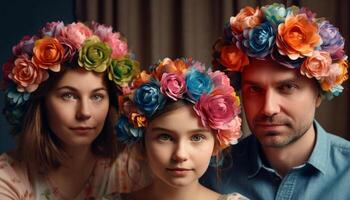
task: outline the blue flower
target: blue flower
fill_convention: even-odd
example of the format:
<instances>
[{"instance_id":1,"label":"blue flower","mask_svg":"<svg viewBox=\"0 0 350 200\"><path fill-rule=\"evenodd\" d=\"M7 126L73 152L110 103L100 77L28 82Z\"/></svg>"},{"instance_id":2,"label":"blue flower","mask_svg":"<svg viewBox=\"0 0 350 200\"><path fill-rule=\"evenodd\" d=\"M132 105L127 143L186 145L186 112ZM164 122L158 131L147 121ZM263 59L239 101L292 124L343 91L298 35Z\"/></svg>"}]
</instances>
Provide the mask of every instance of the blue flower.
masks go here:
<instances>
[{"instance_id":1,"label":"blue flower","mask_svg":"<svg viewBox=\"0 0 350 200\"><path fill-rule=\"evenodd\" d=\"M166 102L166 100L165 96L161 93L159 84L153 81L141 85L135 92L134 99L134 101L136 105L145 115L149 117L153 115L156 111L163 108Z\"/></svg>"},{"instance_id":2,"label":"blue flower","mask_svg":"<svg viewBox=\"0 0 350 200\"><path fill-rule=\"evenodd\" d=\"M202 94L206 93L210 93L212 89L212 81L208 74L204 72L204 73L201 72L196 69L193 68L187 72L186 77L187 94L190 99L191 100L196 102Z\"/></svg>"},{"instance_id":3,"label":"blue flower","mask_svg":"<svg viewBox=\"0 0 350 200\"><path fill-rule=\"evenodd\" d=\"M332 88L331 89L329 92L326 92L323 94L324 96L327 100L332 100L335 96L339 96L342 93L344 88L340 85L337 85Z\"/></svg>"},{"instance_id":4,"label":"blue flower","mask_svg":"<svg viewBox=\"0 0 350 200\"><path fill-rule=\"evenodd\" d=\"M284 5L285 4L274 3L273 4L265 6L264 5L261 9L266 20L271 24L276 27L281 23L285 21L285 18L287 14L287 11Z\"/></svg>"},{"instance_id":5,"label":"blue flower","mask_svg":"<svg viewBox=\"0 0 350 200\"><path fill-rule=\"evenodd\" d=\"M7 89L6 90L4 94L7 102L11 105L18 106L22 105L26 102L27 102L30 96L30 93L24 92L18 92L15 85L13 84L9 84Z\"/></svg>"},{"instance_id":6,"label":"blue flower","mask_svg":"<svg viewBox=\"0 0 350 200\"><path fill-rule=\"evenodd\" d=\"M117 135L117 139L122 142L126 144L131 144L138 141L139 139L143 137L143 129L134 127L128 120L129 119L125 116L121 116L117 122L114 127Z\"/></svg>"},{"instance_id":7,"label":"blue flower","mask_svg":"<svg viewBox=\"0 0 350 200\"><path fill-rule=\"evenodd\" d=\"M25 108L25 104L20 105L16 105L12 104L7 100L9 99L5 99L5 103L3 111L3 113L7 120L10 124L17 127L18 126L22 123L22 119L24 115Z\"/></svg>"},{"instance_id":8,"label":"blue flower","mask_svg":"<svg viewBox=\"0 0 350 200\"><path fill-rule=\"evenodd\" d=\"M254 28L252 29L245 29L243 33L244 40L239 43L240 48L248 55L248 56L258 58L263 58L270 54L272 50L275 43L275 30L271 25L270 23L266 22L265 22Z\"/></svg>"}]
</instances>

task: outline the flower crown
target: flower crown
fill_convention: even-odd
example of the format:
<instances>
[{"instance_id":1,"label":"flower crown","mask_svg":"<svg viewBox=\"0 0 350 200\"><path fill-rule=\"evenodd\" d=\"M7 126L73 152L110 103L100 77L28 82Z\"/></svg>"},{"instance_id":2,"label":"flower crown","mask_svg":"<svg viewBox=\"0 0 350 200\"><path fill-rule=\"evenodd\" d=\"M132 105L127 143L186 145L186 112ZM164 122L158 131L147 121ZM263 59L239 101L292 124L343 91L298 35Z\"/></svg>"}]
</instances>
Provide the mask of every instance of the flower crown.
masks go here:
<instances>
[{"instance_id":1,"label":"flower crown","mask_svg":"<svg viewBox=\"0 0 350 200\"><path fill-rule=\"evenodd\" d=\"M231 16L229 24L225 25L224 34L224 38L220 38L215 44L213 48L213 66L219 69L225 69L232 72L242 72L244 66L248 65L249 61L248 57L259 59L265 59L269 56L274 60L287 67L299 69L301 73L309 78L315 78L319 83L324 95L329 99L340 94L344 88L340 85L349 78L347 72L348 64L344 49L345 42L338 29L323 18L315 18L316 14L304 7L300 8L293 6L287 8L282 4L275 3L259 8L245 7L235 16ZM237 77L240 77L239 73L235 73Z\"/></svg>"},{"instance_id":2,"label":"flower crown","mask_svg":"<svg viewBox=\"0 0 350 200\"><path fill-rule=\"evenodd\" d=\"M202 64L191 59L180 59L172 60L166 57L156 65L151 67L150 74L143 70L136 78L131 81L129 90L125 90L123 95L119 97L119 110L121 114L115 127L119 140L125 143L132 143L137 141L142 138L147 124L147 119L163 109L167 102L174 102L178 100L183 100L188 101L194 104L193 109L200 119L203 126L211 129L216 132L216 136L221 148L225 148L231 144L235 144L240 136L241 119L238 115L240 112L240 101L233 88L230 84L230 80L223 72L217 71L213 71Z\"/></svg>"},{"instance_id":3,"label":"flower crown","mask_svg":"<svg viewBox=\"0 0 350 200\"><path fill-rule=\"evenodd\" d=\"M13 55L8 62L4 64L2 69L3 75L3 80L2 87L5 91L5 104L4 113L10 123L16 125L20 123L28 100L30 96L39 86L43 82L49 78L49 73L59 72L64 64L74 67L79 66L89 71L104 72L107 70L109 80L113 81L117 86L123 88L130 78L139 73L139 63L131 59L131 55L128 51L128 45L118 32L113 32L112 28L93 22L90 27L80 22L64 25L64 22L50 22L40 29L38 34L31 36L26 36L16 45L12 49Z\"/></svg>"}]
</instances>

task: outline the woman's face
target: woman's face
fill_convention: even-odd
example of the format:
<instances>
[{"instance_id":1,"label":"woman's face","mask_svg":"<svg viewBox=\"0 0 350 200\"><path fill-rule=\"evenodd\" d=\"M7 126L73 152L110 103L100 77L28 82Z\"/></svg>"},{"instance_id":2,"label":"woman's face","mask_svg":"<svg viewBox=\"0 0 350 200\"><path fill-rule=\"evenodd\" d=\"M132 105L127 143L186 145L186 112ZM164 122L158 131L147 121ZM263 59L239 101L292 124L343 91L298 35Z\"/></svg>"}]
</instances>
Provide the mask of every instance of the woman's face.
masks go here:
<instances>
[{"instance_id":1,"label":"woman's face","mask_svg":"<svg viewBox=\"0 0 350 200\"><path fill-rule=\"evenodd\" d=\"M197 183L199 178L203 175L207 168L213 152L215 141L212 132L208 129L203 127L194 112L192 106L186 105L176 109L165 113L159 116L150 122L146 131L145 138L145 145L148 163L155 176L154 181L174 187L180 187L187 186L194 183Z\"/></svg>"},{"instance_id":2,"label":"woman's face","mask_svg":"<svg viewBox=\"0 0 350 200\"><path fill-rule=\"evenodd\" d=\"M109 97L107 87L103 79L103 73L97 73L80 69L75 70L68 70L48 94L45 100L47 115L50 129L61 141L65 147L69 147L90 146L91 144L100 133L102 131L109 108Z\"/></svg>"}]
</instances>

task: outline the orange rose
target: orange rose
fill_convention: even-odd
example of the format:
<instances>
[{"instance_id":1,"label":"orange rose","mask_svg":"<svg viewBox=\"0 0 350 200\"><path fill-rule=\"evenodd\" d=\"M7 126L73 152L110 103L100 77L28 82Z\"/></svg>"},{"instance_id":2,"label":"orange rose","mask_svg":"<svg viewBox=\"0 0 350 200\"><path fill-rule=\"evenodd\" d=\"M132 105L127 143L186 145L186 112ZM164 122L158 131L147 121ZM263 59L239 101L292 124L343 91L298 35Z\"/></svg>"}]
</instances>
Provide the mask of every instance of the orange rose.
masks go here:
<instances>
[{"instance_id":1,"label":"orange rose","mask_svg":"<svg viewBox=\"0 0 350 200\"><path fill-rule=\"evenodd\" d=\"M221 48L220 59L220 63L228 69L226 70L233 71L242 71L244 66L248 65L249 64L249 60L245 53L238 48L237 49L236 45L232 44L233 45L228 45L224 46Z\"/></svg>"},{"instance_id":2,"label":"orange rose","mask_svg":"<svg viewBox=\"0 0 350 200\"><path fill-rule=\"evenodd\" d=\"M259 8L254 9L254 8L248 6L244 8L240 10L240 11L234 18L233 15L230 19L230 23L232 31L236 34L241 34L245 28L252 28L260 24L262 20L262 13Z\"/></svg>"},{"instance_id":3,"label":"orange rose","mask_svg":"<svg viewBox=\"0 0 350 200\"><path fill-rule=\"evenodd\" d=\"M330 65L332 64L332 60L330 55L328 52L324 51L314 51L311 57L309 57L305 60L301 66L301 74L305 75L309 78L313 78L313 77L319 80L320 78L328 76L329 74Z\"/></svg>"},{"instance_id":4,"label":"orange rose","mask_svg":"<svg viewBox=\"0 0 350 200\"><path fill-rule=\"evenodd\" d=\"M287 55L290 59L295 60L300 57L307 56L311 56L313 51L318 44L319 46L321 39L318 33L317 23L308 20L307 16L304 14L294 16L288 16L285 21L278 26L278 33L276 42L278 49L279 53L283 55Z\"/></svg>"},{"instance_id":5,"label":"orange rose","mask_svg":"<svg viewBox=\"0 0 350 200\"><path fill-rule=\"evenodd\" d=\"M187 69L186 63L182 60L176 60L174 61L169 58L166 58L161 61L161 62L156 68L154 72L154 75L159 79L157 80L161 80L163 73L185 73L185 72Z\"/></svg>"},{"instance_id":6,"label":"orange rose","mask_svg":"<svg viewBox=\"0 0 350 200\"><path fill-rule=\"evenodd\" d=\"M49 75L48 75L47 71L40 68L36 66L27 58L17 58L15 61L14 65L15 65L12 71L9 75L9 78L13 80L17 85L17 90L21 92L32 92L36 90L39 84L47 79Z\"/></svg>"},{"instance_id":7,"label":"orange rose","mask_svg":"<svg viewBox=\"0 0 350 200\"><path fill-rule=\"evenodd\" d=\"M53 71L58 72L60 69L60 64L62 61L64 57L64 49L60 43L56 38L45 37L45 38L37 40L34 47L33 52L34 55L32 59L32 62L37 66L44 69L49 69Z\"/></svg>"},{"instance_id":8,"label":"orange rose","mask_svg":"<svg viewBox=\"0 0 350 200\"><path fill-rule=\"evenodd\" d=\"M147 72L143 70L140 74L138 74L136 78L133 80L132 85L133 88L137 88L144 83L149 81L151 77L151 75L147 73Z\"/></svg>"},{"instance_id":9,"label":"orange rose","mask_svg":"<svg viewBox=\"0 0 350 200\"><path fill-rule=\"evenodd\" d=\"M325 91L330 91L333 87L337 85L341 85L342 83L348 79L348 73L347 67L348 69L348 64L346 60L342 60L336 63L332 64L331 63L329 74L330 75L322 79L321 80L321 88Z\"/></svg>"},{"instance_id":10,"label":"orange rose","mask_svg":"<svg viewBox=\"0 0 350 200\"><path fill-rule=\"evenodd\" d=\"M146 127L147 123L147 120L145 116L138 113L133 112L132 114L131 112L130 118L134 126L135 127L139 128L144 127Z\"/></svg>"}]
</instances>

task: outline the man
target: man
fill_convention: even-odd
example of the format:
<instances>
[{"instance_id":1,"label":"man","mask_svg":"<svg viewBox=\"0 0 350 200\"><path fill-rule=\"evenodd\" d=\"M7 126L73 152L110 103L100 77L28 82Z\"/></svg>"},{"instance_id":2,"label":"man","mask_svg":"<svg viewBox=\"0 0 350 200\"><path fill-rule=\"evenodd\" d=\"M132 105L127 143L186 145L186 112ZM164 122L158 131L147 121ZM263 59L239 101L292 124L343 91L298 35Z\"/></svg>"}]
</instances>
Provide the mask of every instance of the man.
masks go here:
<instances>
[{"instance_id":1,"label":"man","mask_svg":"<svg viewBox=\"0 0 350 200\"><path fill-rule=\"evenodd\" d=\"M222 171L218 174L213 167L209 169L201 181L205 185L219 192L227 193L238 192L251 199L305 199L310 200L317 199L350 199L350 191L348 182L350 181L350 142L326 132L314 118L316 108L320 106L323 97L338 95L340 90L336 91L347 78L347 67L345 54L336 60L333 52L317 43L310 54L297 46L298 40L294 38L292 43L287 43L282 31L287 25L292 26L288 20L306 20L301 26L303 31L307 29L304 25L309 21L312 26L313 20L300 10L285 17L285 21L280 23L277 31L270 34L276 39L275 43L270 43L271 47L266 47L267 54L262 58L263 53L258 51L262 48L254 48L254 41L249 43L241 42L247 36L239 37L238 21L244 13L245 19L249 18L249 10L252 14L250 20L254 17L263 15L267 19L268 11L272 6L284 8L284 6L274 4L261 9L245 8L235 17L231 18L230 25L234 39L226 39L216 44L214 55L217 67L225 67L232 71L238 71L231 76L234 84L238 73L240 81L242 100L248 125L252 134L231 149L230 156L226 156L222 164ZM261 28L259 23L248 28L244 26L249 35L253 37L257 27ZM300 46L313 43L305 40L298 45ZM291 36L296 29L292 27L288 32ZM319 34L317 30L313 33L308 31L308 35ZM235 57L239 57L242 62L236 62ZM327 42L325 37L321 35L320 39ZM225 57L228 47L230 56ZM338 71L336 79L333 71ZM271 51L267 48L275 48L276 51ZM249 61L246 60L245 54L249 56ZM322 29L318 23L318 30ZM237 67L237 63L244 64ZM300 57L293 62L296 56Z\"/></svg>"}]
</instances>

